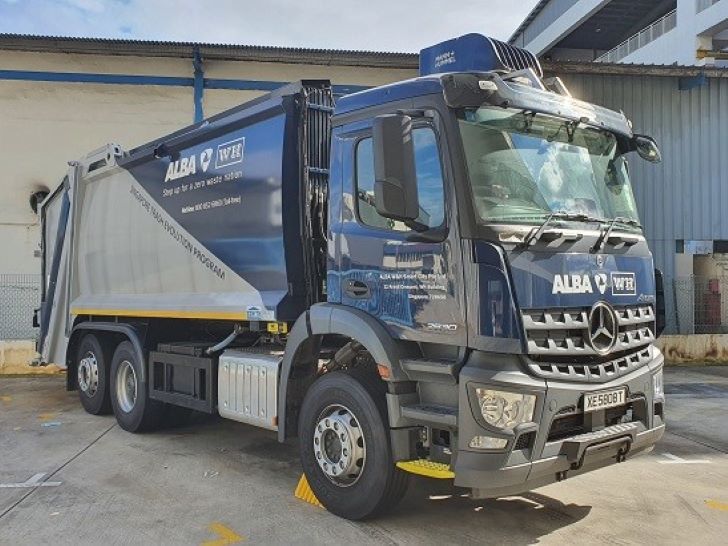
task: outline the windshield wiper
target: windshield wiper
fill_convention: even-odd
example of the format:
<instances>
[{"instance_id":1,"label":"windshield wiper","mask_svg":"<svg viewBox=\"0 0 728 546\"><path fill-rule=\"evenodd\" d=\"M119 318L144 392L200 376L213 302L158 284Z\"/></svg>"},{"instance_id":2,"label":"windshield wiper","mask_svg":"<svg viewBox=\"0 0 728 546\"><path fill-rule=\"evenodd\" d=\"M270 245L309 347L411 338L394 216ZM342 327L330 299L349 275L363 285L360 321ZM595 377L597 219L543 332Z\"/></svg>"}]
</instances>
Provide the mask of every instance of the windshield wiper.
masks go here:
<instances>
[{"instance_id":1,"label":"windshield wiper","mask_svg":"<svg viewBox=\"0 0 728 546\"><path fill-rule=\"evenodd\" d=\"M522 243L523 246L527 247L539 240L547 228L554 219L559 220L566 220L586 222L597 223L601 224L606 222L606 220L588 215L584 213L571 213L564 211L552 212L537 229L530 232L524 239Z\"/></svg>"},{"instance_id":2,"label":"windshield wiper","mask_svg":"<svg viewBox=\"0 0 728 546\"><path fill-rule=\"evenodd\" d=\"M610 235L617 223L619 223L637 228L643 228L636 220L624 217L614 217L609 223L605 230L600 235L591 250L593 252L599 252L606 241L608 241Z\"/></svg>"}]
</instances>

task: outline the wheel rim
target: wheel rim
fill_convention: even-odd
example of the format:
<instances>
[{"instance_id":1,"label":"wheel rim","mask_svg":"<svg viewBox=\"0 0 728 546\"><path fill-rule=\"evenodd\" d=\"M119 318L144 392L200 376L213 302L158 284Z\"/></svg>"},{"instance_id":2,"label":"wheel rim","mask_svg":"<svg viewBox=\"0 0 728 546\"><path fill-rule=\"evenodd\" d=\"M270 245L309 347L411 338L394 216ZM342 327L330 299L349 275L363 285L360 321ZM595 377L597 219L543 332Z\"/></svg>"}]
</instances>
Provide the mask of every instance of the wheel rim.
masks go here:
<instances>
[{"instance_id":1,"label":"wheel rim","mask_svg":"<svg viewBox=\"0 0 728 546\"><path fill-rule=\"evenodd\" d=\"M117 373L116 388L116 396L119 406L124 412L129 413L133 408L135 404L137 396L137 380L134 368L129 360L125 360L120 363Z\"/></svg>"},{"instance_id":2,"label":"wheel rim","mask_svg":"<svg viewBox=\"0 0 728 546\"><path fill-rule=\"evenodd\" d=\"M84 356L79 362L77 371L79 388L90 397L93 397L96 393L98 389L99 378L98 375L98 362L93 352L89 351Z\"/></svg>"},{"instance_id":3,"label":"wheel rim","mask_svg":"<svg viewBox=\"0 0 728 546\"><path fill-rule=\"evenodd\" d=\"M334 484L341 487L347 487L356 483L362 474L366 460L366 448L363 432L355 415L347 408L341 405L332 405L324 409L320 415L314 431L313 444L315 458L324 475Z\"/></svg>"}]
</instances>

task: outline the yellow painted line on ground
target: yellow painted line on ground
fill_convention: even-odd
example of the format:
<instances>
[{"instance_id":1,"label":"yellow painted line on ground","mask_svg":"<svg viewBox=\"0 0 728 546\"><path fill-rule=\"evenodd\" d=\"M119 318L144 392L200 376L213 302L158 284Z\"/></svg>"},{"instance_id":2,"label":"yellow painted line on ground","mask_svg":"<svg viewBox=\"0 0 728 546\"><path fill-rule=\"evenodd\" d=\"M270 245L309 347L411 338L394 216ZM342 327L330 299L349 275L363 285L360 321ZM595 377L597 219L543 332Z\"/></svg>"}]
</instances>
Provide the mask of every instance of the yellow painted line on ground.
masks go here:
<instances>
[{"instance_id":1,"label":"yellow painted line on ground","mask_svg":"<svg viewBox=\"0 0 728 546\"><path fill-rule=\"evenodd\" d=\"M48 421L55 418L56 417L56 413L55 413L49 412L51 413L41 413L38 415L38 419L42 421Z\"/></svg>"},{"instance_id":2,"label":"yellow painted line on ground","mask_svg":"<svg viewBox=\"0 0 728 546\"><path fill-rule=\"evenodd\" d=\"M5 403L10 403L12 400L12 398L13 397L4 395L5 396L0 396L0 401L4 402Z\"/></svg>"},{"instance_id":3,"label":"yellow painted line on ground","mask_svg":"<svg viewBox=\"0 0 728 546\"><path fill-rule=\"evenodd\" d=\"M712 509L722 511L728 512L728 503L718 501L710 499L705 501L706 506Z\"/></svg>"},{"instance_id":4,"label":"yellow painted line on ground","mask_svg":"<svg viewBox=\"0 0 728 546\"><path fill-rule=\"evenodd\" d=\"M208 530L217 536L217 538L203 542L201 546L222 546L239 543L246 539L225 525L220 522L213 522L208 526Z\"/></svg>"},{"instance_id":5,"label":"yellow painted line on ground","mask_svg":"<svg viewBox=\"0 0 728 546\"><path fill-rule=\"evenodd\" d=\"M71 313L76 316L83 315L108 316L143 317L146 318L174 318L224 320L247 320L247 312L243 311L237 312L210 312L194 310L189 311L177 310L160 310L138 309L107 309L85 308L72 308Z\"/></svg>"}]
</instances>

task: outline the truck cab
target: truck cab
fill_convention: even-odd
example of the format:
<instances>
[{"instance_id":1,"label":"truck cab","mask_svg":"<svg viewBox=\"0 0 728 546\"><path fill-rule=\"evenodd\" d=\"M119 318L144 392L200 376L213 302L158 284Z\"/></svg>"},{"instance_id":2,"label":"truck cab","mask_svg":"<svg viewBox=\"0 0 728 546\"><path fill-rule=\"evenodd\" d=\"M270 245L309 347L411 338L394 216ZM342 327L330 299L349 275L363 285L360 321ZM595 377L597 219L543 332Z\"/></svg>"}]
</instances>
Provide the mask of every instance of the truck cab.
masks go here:
<instances>
[{"instance_id":1,"label":"truck cab","mask_svg":"<svg viewBox=\"0 0 728 546\"><path fill-rule=\"evenodd\" d=\"M395 446L452 471L456 485L471 488L476 496L509 495L612 463L652 447L664 432L663 357L653 343L657 335L657 295L652 257L642 231L630 183L627 153L637 151L653 162L659 154L651 139L634 135L625 115L572 99L560 79L544 80L538 61L528 53L474 34L427 49L421 54L422 77L340 98L333 119L329 217L328 302L354 308L384 324L402 352L417 355L402 359L389 381L406 380L386 394ZM399 466L422 474L426 464L404 463Z\"/></svg>"}]
</instances>

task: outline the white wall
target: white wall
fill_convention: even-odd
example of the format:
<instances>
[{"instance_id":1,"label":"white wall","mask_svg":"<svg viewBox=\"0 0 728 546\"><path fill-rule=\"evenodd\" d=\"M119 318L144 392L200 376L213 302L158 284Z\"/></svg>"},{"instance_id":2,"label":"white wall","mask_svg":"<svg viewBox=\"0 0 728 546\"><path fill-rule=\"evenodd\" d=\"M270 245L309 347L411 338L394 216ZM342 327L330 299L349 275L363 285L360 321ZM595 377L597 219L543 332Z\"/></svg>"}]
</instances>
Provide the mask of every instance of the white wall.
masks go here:
<instances>
[{"instance_id":1,"label":"white wall","mask_svg":"<svg viewBox=\"0 0 728 546\"><path fill-rule=\"evenodd\" d=\"M696 0L677 0L677 22L676 27L664 35L624 58L619 62L626 63L669 64L689 65L712 64L711 60L700 60L695 56L698 48L713 49L712 37L728 28L728 0L722 0L696 15Z\"/></svg>"},{"instance_id":2,"label":"white wall","mask_svg":"<svg viewBox=\"0 0 728 546\"><path fill-rule=\"evenodd\" d=\"M685 58L686 42L694 43L694 36L684 36L684 27L677 26L675 28L627 56L620 60L619 63L636 64L673 64L678 58ZM692 49L693 61L686 63L684 62L679 64L695 64L695 48Z\"/></svg>"},{"instance_id":3,"label":"white wall","mask_svg":"<svg viewBox=\"0 0 728 546\"><path fill-rule=\"evenodd\" d=\"M65 174L67 162L109 142L114 142L130 148L192 123L194 112L192 87L180 87L41 82L0 80L0 182L0 273L40 273L40 260L33 255L39 247L40 236L38 222L28 203L30 193L42 187L53 189ZM10 70L150 75L192 77L192 62L187 59L0 51L0 68ZM303 78L331 79L335 84L376 85L416 76L414 70L273 63L216 61L205 62L205 77L217 78L278 81L285 82ZM264 93L255 91L205 90L203 105L205 115L210 116Z\"/></svg>"}]
</instances>

